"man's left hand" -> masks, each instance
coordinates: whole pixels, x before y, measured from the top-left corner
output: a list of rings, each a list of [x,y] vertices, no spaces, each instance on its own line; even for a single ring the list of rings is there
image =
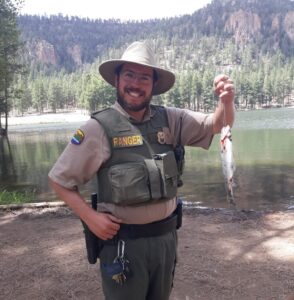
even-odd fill
[[[217,96],[219,96],[220,99],[222,103],[226,104],[228,103],[232,103],[234,100],[234,94],[235,94],[234,90],[234,86],[233,81],[226,75],[223,74],[216,76],[214,80],[214,91]]]

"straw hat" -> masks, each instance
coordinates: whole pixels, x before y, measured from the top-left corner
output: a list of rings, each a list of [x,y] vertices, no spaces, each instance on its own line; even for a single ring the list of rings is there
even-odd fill
[[[156,62],[154,54],[152,50],[146,42],[134,42],[127,48],[120,59],[115,59],[106,61],[102,63],[99,67],[99,71],[102,77],[111,85],[115,86],[115,72],[118,67],[124,63],[133,63],[138,64],[144,66],[152,67],[156,72],[158,76],[158,79],[153,91],[153,95],[158,95],[163,93],[167,91],[174,85],[175,79],[175,75],[171,71],[160,68]]]

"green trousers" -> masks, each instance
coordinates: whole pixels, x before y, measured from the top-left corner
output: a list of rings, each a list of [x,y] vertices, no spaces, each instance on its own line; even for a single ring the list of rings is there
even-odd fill
[[[106,300],[168,300],[171,292],[176,262],[177,242],[177,233],[174,231],[161,236],[145,238],[141,238],[133,240],[125,239],[125,257],[129,260],[130,264],[131,273],[124,284],[120,285],[108,276],[105,270],[105,265],[111,264],[117,255],[117,246],[113,245],[105,245],[100,254],[100,266],[103,290]]]

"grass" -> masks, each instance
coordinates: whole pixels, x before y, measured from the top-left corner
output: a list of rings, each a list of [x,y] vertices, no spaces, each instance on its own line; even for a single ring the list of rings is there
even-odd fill
[[[0,190],[0,205],[15,204],[20,204],[34,202],[36,199],[36,192],[34,191],[21,191],[23,192],[18,191],[14,191]]]

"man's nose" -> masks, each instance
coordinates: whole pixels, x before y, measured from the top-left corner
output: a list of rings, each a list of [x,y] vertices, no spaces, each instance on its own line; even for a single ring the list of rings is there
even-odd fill
[[[137,75],[133,77],[131,82],[133,82],[131,83],[137,86],[141,85],[141,81],[139,75],[138,77]]]

